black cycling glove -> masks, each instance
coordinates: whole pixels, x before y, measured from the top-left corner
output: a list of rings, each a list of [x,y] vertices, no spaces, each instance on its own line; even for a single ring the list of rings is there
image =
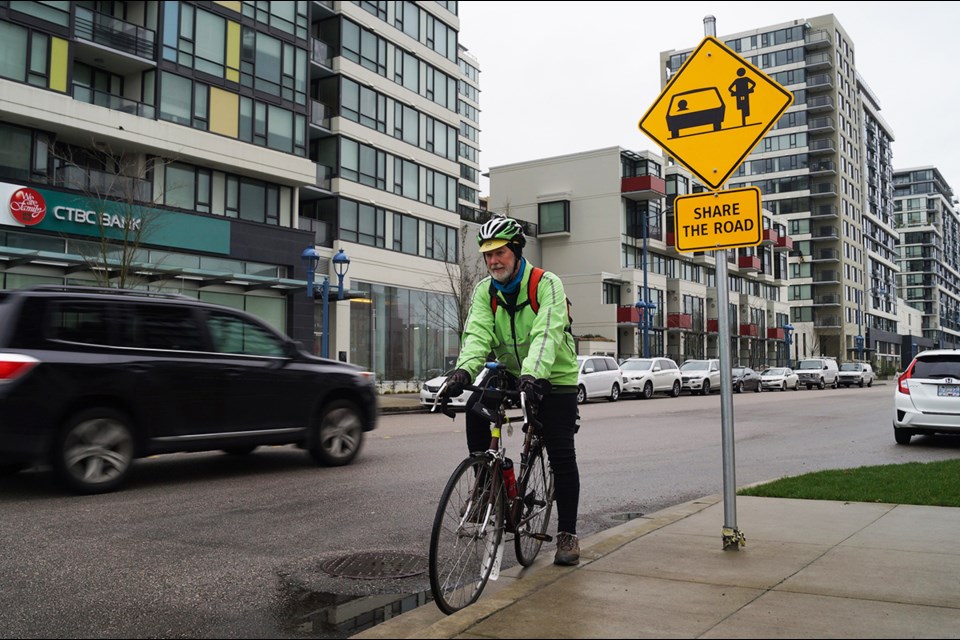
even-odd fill
[[[519,377],[518,391],[526,394],[528,405],[538,408],[545,396],[549,395],[552,387],[551,383],[544,379],[537,379],[527,373]]]
[[[472,378],[468,372],[462,369],[456,369],[448,378],[446,391],[445,393],[447,397],[452,398],[456,397],[462,394],[465,386],[471,384]]]

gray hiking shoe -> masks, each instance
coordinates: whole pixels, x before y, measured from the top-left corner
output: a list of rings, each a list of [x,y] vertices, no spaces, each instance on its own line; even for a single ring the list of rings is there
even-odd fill
[[[580,551],[578,539],[576,535],[565,532],[559,532],[557,536],[557,549],[554,560],[554,564],[568,566],[576,565],[579,563]]]

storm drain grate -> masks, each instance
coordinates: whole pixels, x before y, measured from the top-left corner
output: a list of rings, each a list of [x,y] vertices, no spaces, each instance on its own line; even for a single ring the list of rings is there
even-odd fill
[[[402,552],[391,552],[361,552],[340,556],[323,561],[320,566],[321,570],[333,576],[358,579],[397,578],[410,577],[424,573],[427,569],[427,561],[424,557]]]

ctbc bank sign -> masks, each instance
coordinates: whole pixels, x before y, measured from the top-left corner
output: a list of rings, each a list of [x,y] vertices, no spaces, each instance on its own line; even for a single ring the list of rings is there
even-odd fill
[[[127,217],[116,214],[60,205],[54,207],[52,212],[53,218],[61,222],[122,230],[140,230],[142,226],[142,218],[133,216]],[[47,208],[46,201],[38,191],[28,187],[23,187],[14,191],[9,200],[9,211],[14,220],[25,226],[34,226],[40,224],[46,216]]]

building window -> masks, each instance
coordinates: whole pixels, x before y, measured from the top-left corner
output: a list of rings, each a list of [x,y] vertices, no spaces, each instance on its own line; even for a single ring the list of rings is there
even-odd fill
[[[541,203],[538,206],[538,223],[541,235],[543,234],[559,232],[570,232],[570,226],[569,213],[570,201],[560,201]]]

